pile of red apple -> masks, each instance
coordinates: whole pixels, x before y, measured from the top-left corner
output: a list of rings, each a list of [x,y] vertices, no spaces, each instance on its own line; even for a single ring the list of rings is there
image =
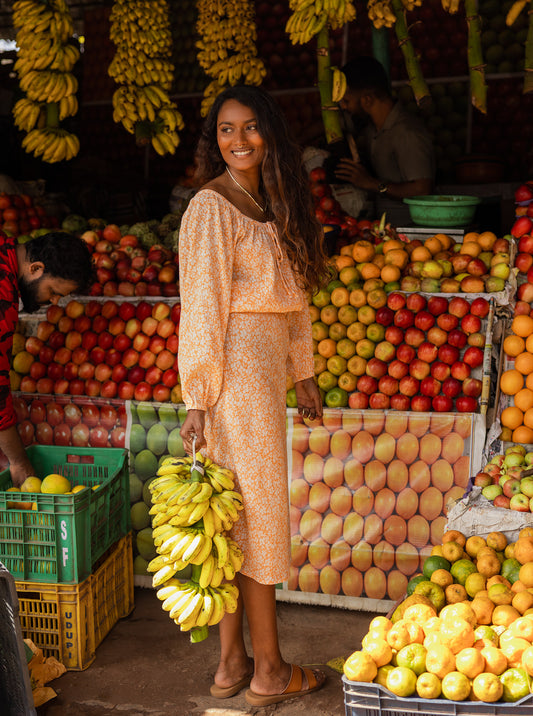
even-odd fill
[[[71,398],[64,396],[55,397],[45,396],[36,397],[19,394],[14,396],[14,406],[17,417],[17,429],[24,446],[35,444],[80,447],[110,447],[125,448],[126,413],[124,403],[99,399],[78,399],[75,403]]]
[[[24,348],[13,357],[13,369],[21,378],[19,384],[12,387],[25,393],[82,395],[94,397],[146,400],[181,402],[175,399],[178,382],[177,356],[179,341],[178,334],[180,304],[169,305],[161,301],[152,304],[142,300],[138,303],[90,300],[85,304],[73,298],[63,307],[54,304],[48,307],[45,320],[39,322],[33,335],[26,338]]]
[[[92,253],[97,279],[88,293],[93,296],[124,296],[131,297],[156,296],[175,297],[179,296],[178,285],[178,255],[171,250],[159,244],[146,249],[141,246],[136,236],[130,234],[122,235],[119,227],[114,224],[109,224],[100,231],[88,230],[81,235]]]
[[[473,479],[473,484],[481,488],[482,495],[496,506],[522,512],[533,512],[533,476],[523,474],[533,465],[533,453],[529,452],[521,445],[513,445],[506,449],[505,454],[495,455]]]
[[[38,204],[34,204],[32,197],[26,194],[14,194],[0,193],[0,229],[10,236],[17,237],[28,233],[35,229],[57,227],[59,222],[56,217],[48,217],[44,208]]]
[[[384,341],[376,346],[375,355],[366,363],[366,374],[358,378],[355,391],[349,395],[348,407],[363,409],[368,407],[380,409],[390,408],[403,411],[476,412],[483,385],[481,380],[472,373],[483,365],[485,337],[482,331],[482,321],[489,313],[489,302],[481,296],[470,302],[462,297],[431,296],[427,299],[421,294],[413,293],[406,296],[399,292],[391,292],[387,298],[387,305],[376,310],[375,322],[386,327]]]

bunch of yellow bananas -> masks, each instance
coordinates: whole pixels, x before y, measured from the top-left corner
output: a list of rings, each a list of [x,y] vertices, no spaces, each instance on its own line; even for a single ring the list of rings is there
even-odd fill
[[[262,60],[257,57],[255,14],[253,4],[248,0],[197,0],[198,18],[196,28],[201,38],[196,44],[198,51],[198,62],[212,80],[205,89],[201,109],[202,117],[207,114],[216,96],[228,85],[233,86],[238,83],[259,86],[266,74],[266,69]]]
[[[422,6],[422,0],[401,0],[402,3],[404,7],[407,11],[412,11],[415,7],[419,7]]]
[[[368,0],[367,5],[368,16],[376,29],[379,29],[383,27],[389,28],[393,27],[396,21],[396,16],[391,6],[390,0]]]
[[[461,0],[441,0],[441,3],[444,10],[451,14],[454,14],[458,12],[459,7]]]
[[[352,0],[290,0],[289,5],[293,12],[286,25],[286,31],[289,35],[292,44],[304,44],[308,42],[328,24],[333,29],[338,29],[348,22],[354,20],[356,16],[356,11]]]
[[[20,88],[27,96],[16,102],[13,111],[15,125],[21,130],[29,133],[23,142],[25,150],[50,163],[71,159],[79,152],[79,142],[77,136],[57,127],[59,122],[78,113],[78,104],[75,94],[78,88],[78,81],[71,71],[79,58],[79,50],[68,42],[73,32],[72,18],[65,0],[50,0],[46,3],[35,0],[15,0],[13,7],[13,23],[17,30],[16,37],[19,53],[15,66],[20,82]]]
[[[195,464],[190,457],[168,458],[163,461],[150,485],[152,504],[151,510],[154,543],[158,554],[148,565],[148,571],[153,572],[153,587],[160,587],[156,595],[163,601],[163,607],[184,631],[218,623],[226,611],[231,612],[237,608],[238,588],[222,580],[232,581],[242,565],[243,555],[238,545],[226,533],[239,517],[239,511],[243,508],[241,495],[234,490],[233,472],[215,464],[209,459],[197,453]],[[191,580],[179,581],[179,572],[193,564]]]
[[[174,65],[170,62],[172,43],[168,15],[168,0],[115,0],[110,17],[110,37],[117,49],[107,72],[120,87],[113,93],[113,120],[121,123],[129,133],[134,134],[140,129],[159,155],[174,154],[180,140],[178,133],[184,126],[183,118],[169,96],[173,82]]]

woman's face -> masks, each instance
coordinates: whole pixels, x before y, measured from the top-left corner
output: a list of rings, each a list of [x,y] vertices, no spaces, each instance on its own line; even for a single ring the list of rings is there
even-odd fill
[[[225,101],[220,109],[217,120],[217,141],[223,159],[230,168],[239,171],[246,171],[260,166],[263,160],[265,152],[265,143],[258,131],[256,118],[253,110],[233,99]]]

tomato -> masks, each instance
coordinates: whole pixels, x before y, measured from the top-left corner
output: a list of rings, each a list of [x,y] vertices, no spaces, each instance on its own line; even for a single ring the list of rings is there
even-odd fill
[[[311,185],[310,190],[312,196],[319,198],[323,197],[332,193],[328,185],[324,183],[316,183]]]
[[[358,225],[359,231],[363,231],[365,229],[371,229],[373,225],[373,224],[370,220],[366,219],[363,219],[358,221]]]

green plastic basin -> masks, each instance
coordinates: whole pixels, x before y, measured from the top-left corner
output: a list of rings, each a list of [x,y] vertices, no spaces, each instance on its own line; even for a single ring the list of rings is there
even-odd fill
[[[408,205],[411,218],[415,224],[430,227],[456,227],[467,226],[471,223],[480,200],[478,197],[465,195],[428,195],[423,196],[404,198],[403,202]]]

